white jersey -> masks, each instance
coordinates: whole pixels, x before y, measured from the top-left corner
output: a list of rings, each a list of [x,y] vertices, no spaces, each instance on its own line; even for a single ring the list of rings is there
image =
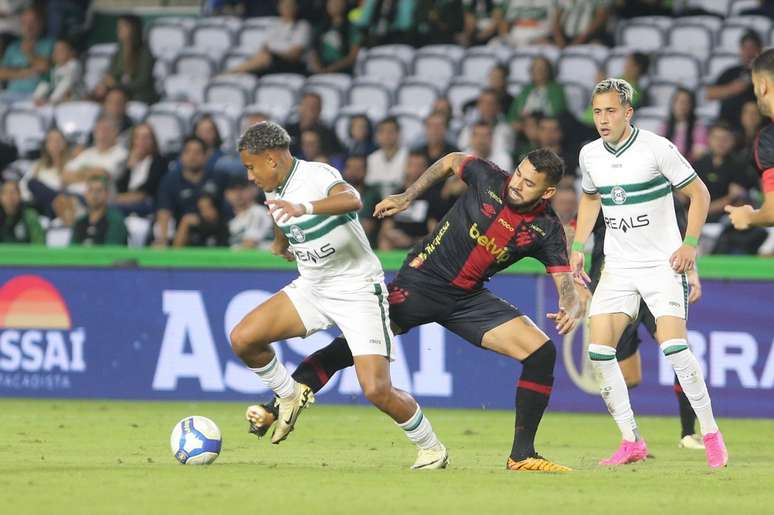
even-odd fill
[[[600,194],[606,232],[604,248],[606,268],[642,268],[668,264],[669,258],[682,244],[673,203],[672,188],[682,188],[697,177],[696,172],[670,141],[649,131],[633,128],[630,137],[615,149],[599,139],[587,144],[581,149],[579,162],[582,173],[582,188],[586,194]]]
[[[384,278],[380,262],[371,249],[364,231],[357,218],[356,212],[339,215],[305,215],[294,217],[277,225],[290,243],[290,249],[295,258],[300,276],[316,285],[335,285],[356,288],[365,283],[379,282]],[[266,193],[267,199],[280,199],[295,203],[310,202],[326,198],[333,187],[344,182],[338,170],[324,163],[303,161],[294,158],[291,170],[283,183],[275,191]]]

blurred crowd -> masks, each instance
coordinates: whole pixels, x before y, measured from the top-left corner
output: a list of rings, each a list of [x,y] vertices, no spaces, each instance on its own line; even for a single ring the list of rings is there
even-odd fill
[[[140,17],[121,16],[116,27],[118,47],[105,74],[91,88],[85,85],[81,58],[89,2],[67,1],[33,2],[0,0],[1,80],[0,105],[28,103],[40,109],[83,98],[102,105],[91,132],[75,142],[54,124],[39,149],[25,153],[9,140],[1,142],[0,242],[75,245],[229,246],[233,248],[267,248],[274,236],[263,193],[250,183],[233,148],[226,148],[217,123],[207,114],[195,119],[190,133],[175,152],[163,152],[153,126],[129,115],[130,102],[152,103],[160,98],[153,72],[154,62]],[[374,205],[385,196],[405,189],[433,162],[451,151],[462,151],[489,160],[510,172],[531,149],[544,146],[559,153],[568,170],[552,203],[559,216],[570,221],[577,209],[578,152],[582,144],[596,138],[591,112],[571,113],[564,87],[557,79],[552,61],[537,54],[517,94],[510,93],[508,64],[493,66],[481,91],[458,111],[446,97],[437,98],[426,114],[420,138],[407,143],[398,117],[351,116],[346,139],[322,118],[324,100],[319,93],[304,91],[285,125],[293,140],[292,153],[299,158],[327,162],[337,167],[364,199],[360,219],[375,249],[408,249],[431,231],[466,186],[456,177],[427,191],[404,213],[383,221],[372,217]],[[432,45],[551,45],[560,48],[576,45],[615,45],[615,22],[637,16],[675,16],[675,2],[584,0],[281,0],[274,2],[211,0],[204,3],[206,16],[275,17],[265,44],[225,74],[319,73],[352,73],[361,50],[384,44]],[[736,231],[724,221],[723,205],[760,202],[760,188],[751,150],[758,131],[769,122],[758,112],[749,75],[749,64],[764,46],[763,36],[750,29],[739,40],[739,63],[725,70],[702,94],[721,105],[719,115],[711,120],[697,115],[697,90],[679,87],[672,95],[665,123],[656,130],[675,144],[709,187],[712,199],[708,221],[716,225],[712,246],[704,251],[726,254],[756,254],[769,234],[764,230]],[[651,59],[647,52],[633,51],[626,58],[621,75],[636,89],[635,110],[651,103],[646,79]],[[243,126],[273,118],[270,112],[252,112],[241,121]],[[772,2],[762,1],[752,14],[773,16]]]

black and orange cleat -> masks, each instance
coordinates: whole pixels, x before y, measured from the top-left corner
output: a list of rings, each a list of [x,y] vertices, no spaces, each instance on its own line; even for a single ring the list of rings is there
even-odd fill
[[[261,438],[267,433],[277,418],[277,409],[276,405],[273,401],[265,404],[253,405],[248,407],[246,413],[246,418],[250,425],[249,432]]]
[[[506,464],[506,469],[513,471],[530,471],[537,472],[560,473],[565,473],[573,470],[569,467],[554,463],[537,454],[536,455],[517,461],[509,457]]]

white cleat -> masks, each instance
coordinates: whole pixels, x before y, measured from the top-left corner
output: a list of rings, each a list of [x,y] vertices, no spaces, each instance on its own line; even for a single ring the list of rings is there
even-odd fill
[[[312,389],[308,386],[300,383],[296,383],[294,396],[286,399],[278,398],[278,419],[271,440],[272,444],[277,444],[286,439],[289,434],[293,429],[302,409],[303,409],[314,403],[315,397]]]
[[[447,467],[449,460],[449,458],[447,450],[443,444],[438,444],[438,445],[429,449],[419,449],[417,458],[411,469],[416,470],[443,469]]]
[[[702,440],[702,437],[696,434],[687,435],[682,438],[678,444],[678,447],[681,448],[697,450],[704,450],[705,446]]]

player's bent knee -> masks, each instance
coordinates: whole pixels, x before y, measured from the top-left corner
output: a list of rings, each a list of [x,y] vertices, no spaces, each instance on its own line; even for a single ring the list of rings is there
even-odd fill
[[[230,336],[230,341],[232,349],[237,356],[242,357],[249,353],[250,351],[262,346],[262,342],[260,336],[250,332],[244,324],[240,323],[232,329]]]
[[[386,405],[391,395],[391,386],[389,382],[376,380],[372,381],[367,381],[360,385],[366,398],[373,404],[378,407],[382,407]]]

